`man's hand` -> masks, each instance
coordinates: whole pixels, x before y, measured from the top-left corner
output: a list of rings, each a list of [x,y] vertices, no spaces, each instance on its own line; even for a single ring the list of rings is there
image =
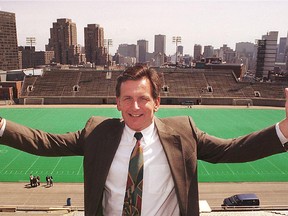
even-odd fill
[[[284,136],[288,139],[288,88],[285,88],[285,94],[286,100],[285,107],[286,115],[285,119],[284,119],[279,123],[279,127]]]

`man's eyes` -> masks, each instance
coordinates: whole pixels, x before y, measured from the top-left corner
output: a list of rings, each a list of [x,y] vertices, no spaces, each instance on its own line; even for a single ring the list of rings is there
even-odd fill
[[[129,97],[128,97],[123,98],[124,101],[128,101],[133,99]]]
[[[132,102],[134,99],[131,97],[125,97],[124,96],[123,101],[128,102]],[[150,98],[148,97],[141,97],[136,100],[140,101],[150,101]]]
[[[149,101],[149,98],[147,97],[141,97],[140,100],[145,101]]]

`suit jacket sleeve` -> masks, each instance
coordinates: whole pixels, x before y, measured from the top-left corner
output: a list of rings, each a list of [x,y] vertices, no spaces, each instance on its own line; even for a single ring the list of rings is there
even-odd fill
[[[24,126],[8,120],[7,121],[6,127],[2,137],[0,139],[0,143],[32,154],[43,156],[62,156],[83,155],[84,142],[84,138],[87,131],[91,131],[91,118],[87,121],[85,128],[81,130],[75,132],[71,132],[64,134],[54,134]]]
[[[255,160],[279,153],[285,152],[285,150],[277,135],[275,125],[269,127],[240,137],[228,139],[224,139],[213,136],[197,128],[191,117],[187,116],[183,116],[179,117],[172,117],[159,120],[164,123],[165,126],[158,127],[159,130],[163,132],[162,135],[168,132],[174,136],[178,136],[182,144],[182,151],[185,158],[189,158],[195,151],[197,152],[195,156],[198,159],[213,163],[231,163],[246,162]]]
[[[279,139],[276,132],[275,125],[269,127],[252,133],[247,135],[231,139],[223,139],[212,136],[200,130],[195,126],[194,122],[190,119],[191,124],[194,129],[194,133],[196,137],[197,141],[197,147],[198,159],[213,163],[231,163],[246,162],[255,160],[263,158],[272,155],[280,153],[285,152],[285,150]]]

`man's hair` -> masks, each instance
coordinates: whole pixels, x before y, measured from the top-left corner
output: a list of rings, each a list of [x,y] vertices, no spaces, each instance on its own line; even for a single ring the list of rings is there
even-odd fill
[[[121,84],[126,81],[129,80],[139,80],[143,78],[143,77],[147,78],[150,82],[152,88],[152,92],[151,92],[153,99],[157,99],[160,95],[161,85],[161,81],[157,71],[144,65],[135,65],[137,66],[130,67],[125,70],[117,79],[116,90],[116,97],[120,97],[120,92]]]

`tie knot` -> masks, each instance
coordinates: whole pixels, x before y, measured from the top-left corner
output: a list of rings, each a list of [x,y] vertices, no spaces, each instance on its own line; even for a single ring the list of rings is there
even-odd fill
[[[138,142],[143,136],[141,132],[137,132],[134,134],[134,138],[135,137]]]

